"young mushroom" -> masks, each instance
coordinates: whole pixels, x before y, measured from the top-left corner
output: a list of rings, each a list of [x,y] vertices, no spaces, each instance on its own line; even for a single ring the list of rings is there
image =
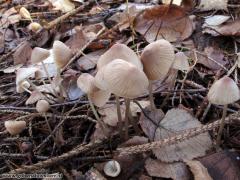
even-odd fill
[[[208,94],[207,96],[210,103],[218,105],[223,105],[223,111],[220,128],[219,129],[217,137],[217,147],[220,145],[221,137],[224,127],[226,114],[227,112],[227,108],[228,104],[234,103],[236,101],[240,99],[239,89],[236,83],[232,79],[227,76],[225,76],[215,82],[213,84],[209,90]]]
[[[154,104],[154,101],[152,89],[152,81],[161,79],[162,80],[166,77],[170,69],[174,62],[175,57],[174,50],[173,46],[166,40],[161,39],[147,45],[144,49],[141,55],[141,60],[143,64],[143,70],[148,78],[150,82],[149,83],[149,95],[152,111],[156,108]]]
[[[80,75],[77,81],[77,84],[80,89],[87,94],[90,106],[94,114],[95,118],[99,121],[100,121],[100,119],[94,106],[94,104],[99,107],[103,106],[107,102],[109,98],[111,93],[108,91],[106,91],[102,90],[95,86],[94,79],[95,78],[91,75],[87,73],[84,73]]]
[[[22,17],[31,21],[32,23],[33,21],[30,13],[25,7],[21,7],[19,11],[19,13]]]
[[[7,131],[8,132],[12,135],[16,135],[22,132],[26,127],[26,122],[24,121],[20,121],[8,120],[10,121],[5,121],[4,125]]]
[[[29,24],[28,29],[33,32],[35,32],[39,31],[42,27],[39,23],[35,22],[33,22]]]
[[[112,161],[108,161],[104,166],[104,170],[103,168],[105,174],[110,177],[116,177],[120,174],[121,170],[120,164],[116,161],[114,160],[110,160]]]
[[[146,93],[148,85],[149,85],[148,80],[146,76],[142,70],[140,70],[134,65],[128,62],[121,59],[116,59],[106,65],[98,71],[95,77],[95,82],[97,87],[103,90],[107,90],[116,95],[117,96],[125,98],[126,103],[125,124],[125,137],[127,140],[128,136],[128,118],[130,115],[130,99],[133,99],[142,95]]]
[[[22,81],[21,83],[17,84],[16,89],[17,92],[19,93],[23,93],[25,91],[29,93],[29,94],[33,93],[29,90],[27,89],[30,87],[30,83],[26,81]]]

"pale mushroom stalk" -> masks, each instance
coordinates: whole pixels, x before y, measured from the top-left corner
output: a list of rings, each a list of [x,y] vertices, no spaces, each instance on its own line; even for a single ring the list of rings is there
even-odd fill
[[[130,104],[130,99],[126,98],[125,101],[126,110],[125,113],[125,138],[127,141],[128,138],[128,134],[129,136],[128,132],[129,120]]]
[[[28,89],[21,85],[20,85],[22,89],[23,89],[30,94],[32,94],[32,92]]]
[[[221,117],[221,122],[218,133],[217,138],[217,147],[219,147],[221,143],[221,138],[223,131],[225,123],[225,119],[227,112],[227,106],[229,105],[224,105],[223,110],[222,119]]]
[[[88,98],[89,104],[96,119],[96,120],[100,122],[101,121],[99,116],[94,105],[93,104],[91,100],[91,98],[88,94]]]
[[[149,84],[149,88],[148,86],[149,92],[149,98],[152,111],[153,110],[155,110],[156,109],[154,101],[153,92],[152,86],[152,82],[150,79]]]
[[[118,119],[119,125],[119,132],[121,139],[122,137],[122,131],[123,125],[121,112],[120,103],[119,96],[116,96],[116,100],[117,110]]]

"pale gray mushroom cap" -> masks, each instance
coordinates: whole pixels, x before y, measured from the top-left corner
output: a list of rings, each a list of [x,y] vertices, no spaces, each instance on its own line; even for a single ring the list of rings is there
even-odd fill
[[[54,60],[57,67],[59,69],[63,68],[70,60],[72,56],[72,53],[69,47],[62,42],[60,41],[54,41],[53,46],[53,50]]]
[[[124,44],[116,43],[118,44],[115,44],[107,51],[100,57],[97,63],[97,66],[98,70],[102,68],[102,67],[106,65],[110,62],[116,59],[121,59],[133,64],[140,69],[143,69],[143,65],[142,65],[141,61],[137,55],[134,51]]]
[[[132,99],[140,96],[147,92],[147,90],[149,83],[147,78],[143,71],[138,69],[136,66],[126,61],[120,59],[116,59],[105,66],[99,70],[95,77],[96,86],[102,89],[102,88],[109,91],[118,96]]]
[[[104,169],[103,168],[105,174],[110,177],[116,177],[120,174],[121,170],[120,164],[116,161],[114,160],[110,160],[112,161],[109,161],[105,164]]]
[[[236,83],[230,78],[226,76],[224,76],[224,77],[218,80],[214,83],[213,84],[209,90],[208,94],[207,96],[210,103],[218,105],[225,105],[233,103],[238,100],[239,100],[240,96],[239,88],[238,87]]]
[[[38,100],[37,105],[36,103],[36,108],[37,112],[42,113],[46,113],[50,108],[50,103],[49,105],[48,101],[41,99],[43,100]]]
[[[16,135],[22,132],[26,127],[26,122],[24,121],[18,121],[8,120],[10,121],[5,121],[4,125],[7,131],[12,135]]]
[[[170,69],[173,64],[175,58],[174,49],[170,42],[162,39],[151,43],[145,47],[141,55],[141,60],[143,64],[143,69],[149,80],[158,80],[163,78],[166,76]]]
[[[50,54],[49,50],[44,49],[39,47],[35,47],[32,52],[31,56],[31,60],[32,64],[36,64],[43,61],[47,58],[48,58]]]
[[[108,91],[102,90],[98,88],[95,84],[95,81],[93,76],[87,73],[84,73],[80,75],[77,81],[77,84],[80,89],[84,92],[87,93],[89,98],[91,98],[91,100],[96,106],[100,107],[106,104],[106,103],[110,97],[111,93]]]
[[[28,78],[37,72],[39,69],[35,67],[30,67],[28,68],[19,68],[16,73],[16,84],[17,86],[23,81],[27,78]]]

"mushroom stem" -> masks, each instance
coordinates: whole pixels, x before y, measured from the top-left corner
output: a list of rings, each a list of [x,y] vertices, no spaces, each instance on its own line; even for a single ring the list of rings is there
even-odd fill
[[[23,86],[21,84],[21,88],[22,88],[27,92],[30,94],[32,94],[32,92]]]
[[[120,103],[119,96],[116,95],[116,99],[117,111],[118,118],[119,130],[120,137],[122,138],[122,134],[123,130],[122,132],[123,126],[123,125],[121,113]]]
[[[125,115],[125,138],[127,141],[128,137],[128,132],[129,120],[128,116],[129,118],[130,106],[130,99],[126,98],[125,101],[126,108]]]
[[[149,87],[148,85],[149,93],[149,97],[151,108],[151,110],[155,110],[156,108],[154,102],[153,92],[152,85],[152,81],[149,81]]]
[[[50,83],[53,84],[52,80],[51,79],[48,71],[45,65],[45,63],[41,62],[42,65],[45,72]]]
[[[46,113],[43,114],[43,115],[45,119],[45,121],[48,127],[50,134],[52,131],[52,130],[46,115]]]
[[[69,99],[68,95],[64,87],[63,87],[61,83],[60,84],[59,86],[60,90],[60,94],[63,99],[64,97],[64,93],[66,95],[68,99]],[[57,76],[60,77],[61,77],[61,69],[57,68]]]
[[[90,97],[89,96],[88,94],[88,98],[90,106],[95,117],[98,122],[100,122],[100,118],[96,110],[96,109],[93,104]]]
[[[221,138],[225,123],[225,119],[227,112],[227,105],[224,105],[223,110],[222,119],[221,117],[221,122],[217,137],[217,147],[219,147],[221,143]]]

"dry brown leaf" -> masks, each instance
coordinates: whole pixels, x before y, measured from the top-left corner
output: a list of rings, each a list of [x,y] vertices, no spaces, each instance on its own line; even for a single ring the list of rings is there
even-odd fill
[[[45,99],[45,96],[42,94],[38,92],[40,91],[32,91],[32,93],[25,103],[27,105],[36,103],[38,100]]]
[[[132,102],[130,103],[130,107],[132,115],[132,116],[137,117],[139,112],[140,114],[142,111],[138,105],[136,103]],[[141,106],[143,109],[144,109],[151,104],[149,103],[151,102],[147,101],[141,100],[143,101],[138,101],[138,102]]]
[[[222,66],[224,66],[228,63],[226,59],[225,60],[223,52],[220,49],[213,47],[209,46],[211,47],[206,47],[204,50],[204,55],[200,54],[198,54],[198,59],[197,63],[203,64],[203,65],[212,70],[215,71],[222,69]]]
[[[5,43],[4,34],[0,32],[0,53],[1,55],[4,51],[5,47]]]
[[[148,137],[151,141],[154,140],[156,130],[158,127],[158,125],[163,118],[164,118],[164,114],[162,110],[160,109],[159,109],[155,111],[151,111],[150,105],[149,107],[144,108],[144,111],[148,116],[149,117],[153,120],[153,122],[147,118],[144,114],[145,113],[142,113],[139,121],[141,127],[143,131]]]
[[[158,159],[164,162],[170,162],[179,161],[184,159],[191,160],[194,158],[201,157],[205,155],[207,150],[212,147],[212,142],[208,133],[203,133],[187,140],[168,146],[154,149],[153,152]],[[174,135],[182,133],[189,129],[199,127],[203,125],[195,118],[185,110],[176,108],[177,109],[172,109],[168,111],[163,119],[160,124],[163,128],[159,127],[156,131],[155,138],[155,142],[163,139],[168,138]]]
[[[171,42],[180,41],[181,41],[187,38],[192,34],[193,30],[193,24],[191,19],[186,15],[185,10],[181,7],[174,5],[168,6],[170,5],[162,5],[149,9],[145,10],[144,12],[135,19],[135,29],[141,34],[145,36],[146,40],[150,43],[156,40],[157,39],[165,39]]]
[[[190,167],[190,169],[194,176],[194,180],[213,180],[209,174],[207,169],[201,164],[201,162],[195,160],[191,161],[188,160],[184,162]]]
[[[27,42],[25,42],[15,51],[13,55],[14,61],[14,63],[15,65],[20,64],[25,64],[29,61],[30,61],[32,49],[30,44],[28,43],[30,42],[25,41]]]
[[[55,8],[53,9],[57,10],[61,10],[63,12],[68,12],[74,9],[75,7],[75,5],[71,2],[68,0],[49,0]]]
[[[145,168],[149,175],[153,177],[170,178],[174,179],[175,180],[188,180],[190,179],[190,175],[188,170],[185,164],[180,162],[174,163],[166,163],[159,161],[161,160],[156,160],[149,158],[148,158],[145,163]]]
[[[18,14],[16,14],[17,12],[15,8],[13,7],[4,12],[2,16],[1,15],[0,26],[2,28],[7,28],[10,24],[14,24],[20,21],[21,20],[21,16]]]
[[[148,143],[148,139],[146,137],[142,136],[135,136],[133,137],[127,141],[122,144],[121,147],[127,147],[132,146],[139,145],[143,144]]]
[[[228,0],[200,0],[200,4],[199,4],[198,8],[203,11],[214,10],[227,10],[227,8]]]
[[[237,20],[225,23],[219,26],[209,26],[204,29],[203,32],[206,33],[210,34],[214,36],[240,36],[240,19],[237,19]]]
[[[83,31],[82,27],[81,26],[77,26],[73,29],[75,30],[75,34],[72,35],[65,43],[72,51],[74,53],[78,51],[80,49],[87,43],[89,39]]]
[[[97,50],[99,51],[95,51],[85,55],[78,59],[77,64],[80,70],[82,70],[86,71],[94,68],[96,65],[99,58],[105,51],[106,50]]]

